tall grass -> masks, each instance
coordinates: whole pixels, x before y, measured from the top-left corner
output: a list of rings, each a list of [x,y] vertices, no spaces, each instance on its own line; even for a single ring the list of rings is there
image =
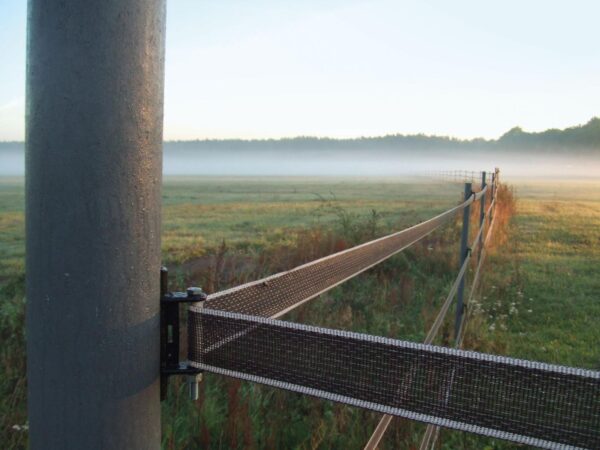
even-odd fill
[[[25,302],[24,275],[11,278],[0,290],[0,383],[0,442],[3,448],[25,448],[27,444],[27,423],[26,400],[27,390],[25,374],[26,370],[25,337]]]

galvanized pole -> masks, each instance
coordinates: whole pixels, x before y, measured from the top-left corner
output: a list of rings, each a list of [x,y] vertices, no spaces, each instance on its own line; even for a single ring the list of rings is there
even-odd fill
[[[463,219],[461,239],[459,259],[459,268],[461,268],[465,261],[468,255],[469,224],[470,220],[470,205],[463,210]],[[462,322],[464,291],[466,272],[462,277],[457,290],[457,300],[455,324],[455,339],[459,338],[460,327]],[[472,194],[472,183],[466,181],[464,189],[464,201],[468,200]]]
[[[161,184],[165,18],[165,0],[30,0],[28,15],[27,100],[26,134],[27,328],[28,405],[30,445],[31,449],[156,449],[160,448],[159,339],[160,198]]]

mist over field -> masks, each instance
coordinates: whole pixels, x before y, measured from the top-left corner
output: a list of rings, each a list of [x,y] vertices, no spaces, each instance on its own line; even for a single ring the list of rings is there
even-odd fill
[[[441,170],[490,170],[499,166],[505,176],[544,178],[590,178],[600,176],[600,119],[594,118],[584,125],[560,130],[549,130],[539,133],[528,133],[517,127],[512,129],[496,140],[473,139],[465,140],[443,137],[416,135],[411,136],[397,135],[370,138],[338,139],[304,137],[272,140],[206,140],[165,142],[163,171],[166,176],[190,175],[237,176],[398,176],[426,174]],[[0,143],[0,176],[22,176],[24,172],[24,144],[16,142]]]
[[[321,154],[315,151],[271,153],[263,152],[250,153],[233,151],[218,153],[175,149],[164,153],[164,175],[240,175],[257,176],[261,175],[300,176],[385,176],[426,175],[432,171],[447,170],[491,170],[495,167],[500,167],[505,175],[539,177],[596,177],[600,175],[600,157],[587,154],[565,156],[556,154],[542,155],[532,155],[525,152],[498,153],[436,150],[422,155],[417,152],[402,152],[397,154],[367,149],[361,152],[332,151]]]
[[[0,142],[0,176],[24,176],[24,143]]]

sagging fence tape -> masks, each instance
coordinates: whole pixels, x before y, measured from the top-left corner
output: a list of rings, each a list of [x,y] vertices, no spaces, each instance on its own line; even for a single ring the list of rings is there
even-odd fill
[[[452,219],[466,207],[486,193],[485,188],[457,206],[433,218],[409,228],[308,263],[288,271],[273,275],[269,277],[210,295],[206,303],[206,308],[236,312],[265,317],[279,317],[296,307],[370,268],[410,246]]]
[[[545,448],[600,448],[600,372],[547,364],[428,345],[351,332],[323,328],[224,311],[205,309],[191,309],[188,317],[189,361],[196,368],[418,421]]]

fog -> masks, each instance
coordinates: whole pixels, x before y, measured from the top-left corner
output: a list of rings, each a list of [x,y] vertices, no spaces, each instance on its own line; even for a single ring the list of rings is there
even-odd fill
[[[187,148],[183,149],[168,149],[164,152],[163,173],[167,176],[187,175],[236,176],[397,176],[425,174],[441,170],[491,170],[498,166],[506,176],[541,178],[583,178],[600,177],[600,158],[591,152],[569,155],[552,153],[542,154],[536,152],[500,151],[492,152],[488,149],[479,151],[447,150],[390,151],[353,149],[346,151],[340,148],[329,150],[318,149],[280,150],[232,149],[213,151],[202,149]],[[4,143],[0,148],[0,176],[24,176],[24,159],[23,144],[18,143],[12,144]]]
[[[358,154],[344,155],[341,151],[334,155],[319,156],[311,152],[279,155],[244,154],[210,155],[203,157],[195,157],[188,154],[176,152],[164,155],[164,175],[234,175],[327,176],[397,176],[429,173],[442,170],[491,170],[496,167],[500,168],[505,176],[545,178],[568,178],[579,177],[588,178],[600,176],[600,158],[587,155],[570,156],[556,155],[540,155],[514,152],[509,154],[447,151],[422,152],[393,155],[388,153],[368,152]]]
[[[16,144],[9,143],[0,144],[0,176],[24,176],[24,157],[23,144],[15,143]]]

